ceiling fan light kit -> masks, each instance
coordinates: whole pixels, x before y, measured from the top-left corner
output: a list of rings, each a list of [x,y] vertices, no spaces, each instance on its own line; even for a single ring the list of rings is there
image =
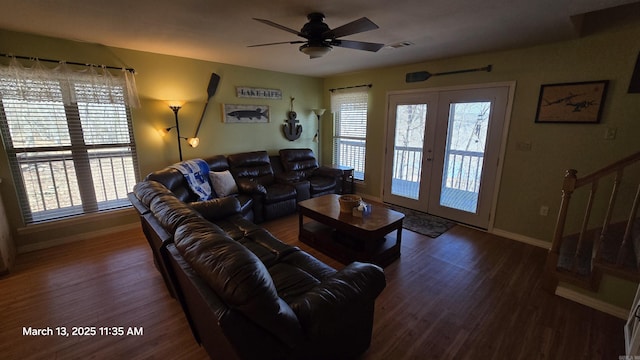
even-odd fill
[[[325,55],[333,49],[332,46],[328,45],[321,44],[317,45],[303,44],[305,45],[300,46],[299,50],[310,57],[310,59],[319,58]]]
[[[253,18],[255,20],[306,39],[306,41],[296,41],[278,42],[254,45],[250,45],[249,47],[267,46],[281,44],[304,44],[299,47],[299,51],[307,55],[312,59],[322,57],[332,50],[334,46],[339,47],[375,52],[384,47],[384,44],[338,39],[342,37],[372,30],[378,29],[378,26],[366,17],[361,18],[331,30],[328,25],[324,22],[325,15],[319,12],[315,12],[307,15],[308,22],[298,31],[265,19]]]

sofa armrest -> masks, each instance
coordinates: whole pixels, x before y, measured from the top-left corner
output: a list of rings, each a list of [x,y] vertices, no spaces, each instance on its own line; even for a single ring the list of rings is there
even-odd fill
[[[279,173],[275,175],[276,182],[277,181],[283,183],[292,183],[297,182],[301,180],[300,175],[294,172],[282,172],[284,173]]]
[[[144,215],[149,212],[150,212],[150,209],[141,202],[134,193],[130,192],[127,196],[129,200],[133,206],[140,216]]]
[[[381,268],[373,264],[354,262],[344,268],[328,278],[301,297],[300,301],[295,301],[291,305],[305,327],[312,327],[321,332],[336,326],[342,326],[338,320],[334,326],[330,322],[343,315],[345,310],[352,308],[356,304],[361,304],[365,302],[373,302],[386,286],[385,274]]]
[[[327,177],[341,178],[343,175],[343,171],[339,169],[329,167],[325,166],[320,166],[322,167],[318,167],[314,172],[314,175],[326,176]]]
[[[371,338],[375,300],[386,285],[385,277],[382,269],[375,265],[355,262],[331,276],[290,304],[299,319],[304,333],[311,345],[312,351],[320,358],[355,358],[369,347]]]
[[[251,195],[266,195],[267,191],[263,185],[249,179],[237,179],[237,183],[239,191]]]
[[[202,215],[206,220],[213,221],[229,217],[241,213],[241,205],[237,198],[233,196],[222,197],[209,200],[194,202],[188,204]]]

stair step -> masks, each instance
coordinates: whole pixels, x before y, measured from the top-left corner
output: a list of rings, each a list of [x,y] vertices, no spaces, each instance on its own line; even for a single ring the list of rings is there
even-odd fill
[[[579,256],[576,256],[576,251],[578,244],[578,235],[572,235],[563,238],[562,244],[560,248],[557,266],[558,271],[570,272],[582,277],[590,277],[592,270],[591,261],[591,257],[593,245],[593,239],[585,239],[582,245],[583,250]]]
[[[596,257],[599,260],[596,262],[603,264],[609,264],[613,266],[617,266],[617,261],[619,252],[623,239],[625,227],[621,226],[626,224],[617,224],[611,226],[606,234],[600,243],[600,247]],[[626,271],[638,272],[638,266],[635,253],[631,244],[627,244],[626,255],[623,262],[619,267],[628,270]]]

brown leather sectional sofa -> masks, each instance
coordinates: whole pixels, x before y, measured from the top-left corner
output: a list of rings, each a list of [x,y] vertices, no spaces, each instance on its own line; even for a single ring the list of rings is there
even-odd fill
[[[371,264],[353,263],[337,271],[298,248],[284,243],[251,220],[261,216],[263,220],[295,211],[295,205],[299,198],[298,187],[306,197],[311,195],[310,175],[299,169],[278,174],[264,166],[266,152],[252,152],[225,157],[217,156],[206,159],[211,170],[219,171],[228,168],[237,180],[238,194],[196,202],[180,171],[170,168],[152,173],[135,187],[129,198],[139,214],[143,230],[151,247],[155,263],[162,274],[172,295],[180,302],[195,337],[213,359],[351,359],[359,356],[370,346],[375,300],[385,286],[385,277],[381,268]],[[271,180],[294,189],[294,201],[275,192],[268,197]],[[282,187],[282,195],[290,190]]]

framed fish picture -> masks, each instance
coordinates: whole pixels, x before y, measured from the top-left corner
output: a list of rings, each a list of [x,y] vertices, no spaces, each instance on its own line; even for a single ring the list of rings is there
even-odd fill
[[[229,104],[223,104],[223,122],[228,123],[268,123],[270,120],[270,108],[266,105],[251,105]]]
[[[608,85],[608,80],[541,85],[537,111],[535,123],[599,123],[602,113]]]

